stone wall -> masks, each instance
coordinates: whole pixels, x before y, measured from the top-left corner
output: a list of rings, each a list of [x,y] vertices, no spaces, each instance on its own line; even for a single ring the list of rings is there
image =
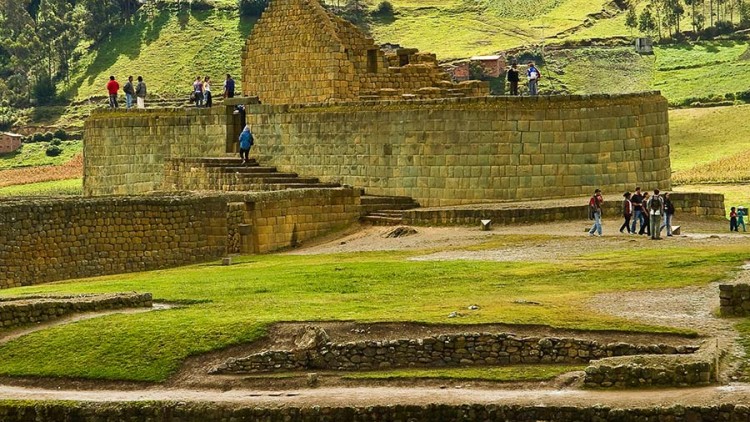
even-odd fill
[[[264,165],[273,165],[282,170],[365,188],[372,195],[411,196],[424,206],[436,206],[509,200],[588,196],[596,187],[608,192],[623,192],[636,187],[670,189],[670,173],[667,102],[658,92],[612,96],[498,97],[440,100],[373,102],[361,102],[331,105],[272,106],[251,104],[247,120],[252,123],[256,141],[253,152]]]
[[[349,188],[338,188],[223,195],[116,197],[6,200],[0,203],[0,289],[58,280],[165,268],[216,259],[232,252],[260,253],[297,245],[302,242],[353,223],[359,216],[359,192]]]
[[[273,0],[254,27],[242,56],[243,77],[241,90],[247,95],[258,96],[264,104],[297,104],[343,100],[355,100],[365,96],[371,98],[409,96],[432,97],[488,95],[488,84],[477,81],[454,85],[447,74],[440,68],[434,55],[421,53],[414,49],[399,49],[387,55],[375,43],[352,24],[329,12],[316,0]]]
[[[233,358],[213,370],[212,373],[245,373],[316,369],[335,370],[363,370],[420,367],[442,367],[553,363],[584,363],[597,358],[643,354],[665,354],[692,353],[696,348],[682,346],[676,347],[662,344],[656,345],[636,345],[624,343],[602,344],[596,341],[571,338],[537,337],[520,337],[506,333],[467,333],[456,335],[442,335],[420,339],[408,339],[384,341],[364,341],[339,344],[327,341],[325,336],[319,335],[317,341],[311,342],[309,348],[287,351],[267,351],[241,358]]]
[[[738,284],[734,285],[719,285],[720,303],[720,315],[728,317],[740,317],[750,315],[750,285],[746,284]]]
[[[542,404],[533,405],[493,403],[452,405],[448,404],[344,406],[300,406],[292,404],[282,406],[178,401],[138,401],[114,403],[48,401],[44,402],[24,401],[0,401],[0,418],[5,422],[61,421],[94,422],[148,421],[153,422],[283,422],[287,421],[304,422],[364,422],[409,421],[413,422],[496,421],[534,422],[541,421],[572,422],[593,422],[598,421],[621,422],[662,421],[679,422],[705,422],[712,421],[747,422],[750,418],[750,407],[745,404],[724,402],[710,405],[661,405],[624,408],[601,404],[589,406]]]
[[[210,109],[172,109],[122,110],[97,110],[85,121],[84,136],[84,194],[88,196],[95,195],[131,195],[160,190],[163,182],[165,160],[170,158],[212,156],[225,154],[228,132],[233,118],[226,107],[215,107]]]
[[[144,294],[132,293],[124,293],[120,294],[61,296],[40,296],[6,297],[0,298],[0,328],[5,329],[28,324],[45,322],[63,317],[70,314],[128,308],[150,308],[152,304],[152,296],[149,292]]]

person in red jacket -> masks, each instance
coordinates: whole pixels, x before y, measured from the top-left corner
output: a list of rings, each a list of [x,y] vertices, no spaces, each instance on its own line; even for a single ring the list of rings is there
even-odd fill
[[[109,81],[106,86],[108,91],[109,97],[109,102],[110,108],[117,108],[118,106],[117,98],[120,87],[119,83],[116,81],[114,76],[110,76]]]

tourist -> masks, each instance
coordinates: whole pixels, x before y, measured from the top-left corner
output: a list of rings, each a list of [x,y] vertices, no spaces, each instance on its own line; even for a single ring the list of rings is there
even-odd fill
[[[664,219],[660,228],[659,233],[665,226],[666,228],[667,236],[669,237],[673,236],[672,231],[672,219],[675,212],[675,208],[671,201],[669,192],[665,192],[663,196],[664,206]]]
[[[652,240],[660,240],[661,222],[665,207],[664,206],[664,202],[658,189],[655,189],[652,197],[647,202],[647,206],[649,213],[650,227],[649,225],[650,236]]]
[[[114,109],[118,108],[118,103],[117,98],[120,87],[118,82],[115,80],[115,76],[110,76],[109,81],[106,86],[108,92],[109,98],[109,106]]]
[[[135,90],[133,84],[133,77],[128,75],[128,79],[123,88],[125,94],[126,100],[126,109],[131,109],[135,98]]]
[[[642,209],[642,215],[644,222],[640,229],[638,233],[640,235],[646,235],[650,236],[650,216],[647,207],[646,209],[649,197],[649,192],[643,192]]]
[[[208,108],[212,107],[212,98],[210,81],[210,77],[206,76],[204,79],[203,87],[205,99],[205,107],[209,107]]]
[[[593,225],[589,231],[589,235],[594,237],[595,233],[599,236],[602,236],[602,225],[601,220],[603,199],[602,194],[600,189],[596,189],[589,202],[589,210],[590,216],[594,221]]]
[[[538,92],[538,82],[541,78],[541,74],[535,66],[535,62],[529,62],[528,65],[527,74],[529,90],[529,95],[535,96]]]
[[[233,98],[235,94],[235,82],[232,78],[230,74],[226,74],[226,79],[224,83],[223,90],[223,97],[226,98]]]
[[[746,232],[746,228],[744,220],[744,218],[747,214],[747,211],[745,207],[739,207],[737,208],[738,222],[738,227],[741,226],[743,227],[743,232]]]
[[[630,224],[630,220],[632,216],[632,204],[630,200],[631,196],[631,192],[625,192],[623,196],[624,197],[623,204],[623,209],[622,207],[623,212],[624,222],[619,231],[622,233],[626,228],[629,234],[631,234]]]
[[[736,209],[735,207],[731,207],[730,210],[730,231],[733,231],[738,232],[738,221]]]
[[[251,129],[250,125],[246,125],[241,134],[239,138],[240,146],[240,156],[242,159],[242,163],[243,165],[249,162],[249,153],[250,149],[254,143],[254,138]]]
[[[145,99],[147,94],[147,90],[145,82],[143,82],[142,76],[138,76],[137,79],[138,82],[136,86],[135,92],[137,103],[137,109],[145,109]]]
[[[518,95],[519,71],[517,69],[517,64],[513,63],[507,72],[507,79],[510,85],[510,95],[514,96]]]
[[[641,193],[641,188],[636,186],[635,193],[631,195],[631,200],[633,211],[633,219],[631,228],[630,233],[633,234],[637,233],[636,229],[638,221],[640,223],[640,227],[642,232],[645,222],[645,218],[643,214],[643,196]]]
[[[202,107],[204,98],[203,89],[203,83],[200,76],[197,76],[193,84],[193,96],[196,107]]]

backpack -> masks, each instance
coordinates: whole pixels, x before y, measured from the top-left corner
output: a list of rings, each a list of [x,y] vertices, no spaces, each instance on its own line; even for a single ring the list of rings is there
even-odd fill
[[[653,211],[661,211],[662,207],[662,201],[661,197],[657,196],[655,196],[651,198],[650,203],[650,209]]]

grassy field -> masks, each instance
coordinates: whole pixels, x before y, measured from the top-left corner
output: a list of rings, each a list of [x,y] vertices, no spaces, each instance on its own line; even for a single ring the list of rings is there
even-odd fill
[[[45,152],[50,143],[45,142],[22,144],[21,148],[12,153],[0,154],[0,170],[25,167],[59,165],[69,162],[72,158],[81,153],[83,149],[83,141],[63,141],[60,146],[62,152],[59,156],[53,157],[48,157]]]
[[[663,288],[705,284],[729,275],[746,259],[745,251],[721,247],[696,249],[663,248],[658,255],[645,248],[624,256],[619,253],[601,253],[565,263],[423,262],[406,261],[413,254],[393,252],[314,256],[256,256],[241,258],[239,264],[227,267],[211,264],[144,273],[113,276],[2,291],[1,296],[37,293],[87,293],[133,291],[152,292],[155,300],[194,304],[185,307],[133,315],[118,315],[78,322],[37,332],[0,347],[0,375],[60,376],[151,381],[162,381],[170,375],[186,357],[261,337],[269,323],[280,321],[318,321],[335,320],[464,323],[501,322],[590,329],[665,330],[591,312],[579,312],[580,304],[596,292],[653,289],[653,279],[658,277]],[[462,318],[447,319],[449,312],[464,310]],[[528,306],[516,300],[537,301],[542,306]],[[481,305],[479,311],[464,311],[471,304]],[[665,278],[661,275],[666,268],[673,277]],[[636,270],[642,277],[631,277]]]
[[[82,179],[69,179],[54,181],[50,181],[0,187],[0,197],[17,196],[46,196],[69,195],[74,195],[78,196],[82,195]]]

